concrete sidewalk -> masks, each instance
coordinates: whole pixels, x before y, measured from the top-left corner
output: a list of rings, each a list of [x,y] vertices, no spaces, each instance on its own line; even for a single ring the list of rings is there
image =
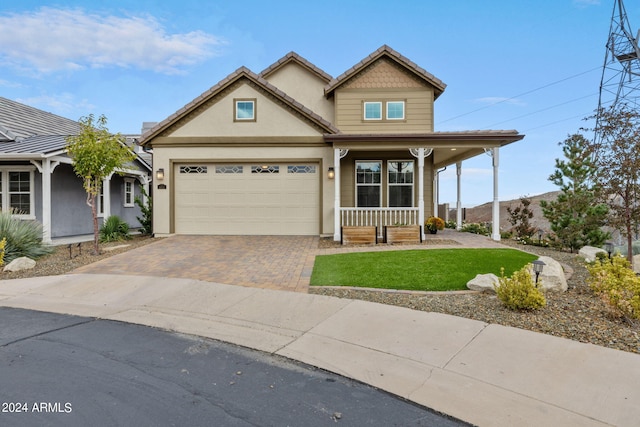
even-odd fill
[[[531,332],[442,314],[423,312],[379,304],[298,293],[218,284],[187,279],[89,274],[0,281],[0,305],[130,322],[216,339],[295,359],[363,382],[474,424],[484,426],[636,426],[640,417],[640,355],[633,354]]]

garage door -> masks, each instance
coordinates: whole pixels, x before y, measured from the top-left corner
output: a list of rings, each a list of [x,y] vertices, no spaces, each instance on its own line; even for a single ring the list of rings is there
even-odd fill
[[[271,163],[269,164],[180,164],[175,166],[175,233],[182,234],[257,235],[319,235],[319,168],[317,164],[291,163]]]

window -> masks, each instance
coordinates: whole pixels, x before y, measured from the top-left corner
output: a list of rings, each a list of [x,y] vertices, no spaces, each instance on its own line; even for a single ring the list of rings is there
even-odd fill
[[[404,101],[391,101],[387,102],[386,117],[388,120],[404,120]]]
[[[414,199],[413,191],[414,175],[414,165],[413,161],[388,161],[388,207],[412,207]]]
[[[220,165],[215,167],[215,173],[218,174],[242,174],[243,172],[243,166],[241,165]]]
[[[256,121],[256,99],[234,99],[234,121]]]
[[[179,171],[179,173],[184,174],[206,174],[208,170],[206,166],[180,166]]]
[[[364,120],[382,120],[382,102],[364,102]]]
[[[275,174],[279,173],[279,166],[277,165],[262,165],[258,166],[251,166],[251,173],[258,173]]]
[[[98,216],[103,216],[104,214],[104,181],[103,183],[100,187],[100,191],[97,198],[97,210]]]
[[[7,212],[12,212],[16,215],[25,218],[32,219],[36,217],[33,211],[34,203],[34,169],[30,167],[19,167],[0,168],[0,210]]]
[[[381,177],[382,161],[356,161],[356,203],[357,207],[380,207],[381,203]]]
[[[287,167],[287,172],[290,173],[303,174],[312,173],[316,173],[316,166],[314,165],[290,165],[288,166]]]
[[[134,180],[130,178],[125,178],[124,183],[124,204],[123,202],[124,207],[133,207],[134,205]]]

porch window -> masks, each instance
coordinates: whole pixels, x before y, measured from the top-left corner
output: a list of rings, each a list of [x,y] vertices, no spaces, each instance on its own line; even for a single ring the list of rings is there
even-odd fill
[[[387,169],[388,171],[388,207],[412,207],[414,199],[413,189],[414,177],[414,161],[397,161],[388,161]]]
[[[126,207],[133,207],[134,205],[134,180],[129,178],[125,178],[124,183],[124,201],[123,206]]]
[[[356,161],[356,199],[357,207],[381,207],[381,179],[382,161]]]
[[[364,120],[382,120],[382,102],[364,102]]]
[[[6,212],[12,212],[17,216],[26,219],[35,219],[34,206],[34,168],[27,166],[16,166],[8,168],[0,168],[0,210]]]

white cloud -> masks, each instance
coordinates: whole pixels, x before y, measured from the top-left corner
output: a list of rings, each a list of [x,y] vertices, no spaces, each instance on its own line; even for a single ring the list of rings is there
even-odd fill
[[[153,16],[129,16],[125,17],[91,14],[79,9],[56,9],[44,7],[34,12],[0,15],[0,57],[4,62],[19,68],[28,69],[35,67],[38,72],[46,73],[61,70],[73,70],[85,68],[116,67],[145,69],[168,74],[180,73],[185,66],[200,62],[216,54],[215,48],[224,44],[224,40],[201,31],[195,31],[179,34],[169,34]]]
[[[36,97],[22,98],[16,99],[16,101],[21,103],[41,109],[45,111],[50,111],[63,116],[79,110],[81,111],[94,110],[95,106],[91,104],[85,99],[81,100],[77,100],[74,95],[68,93],[64,93],[57,96],[53,96],[45,95]],[[67,117],[74,120],[74,117]]]

